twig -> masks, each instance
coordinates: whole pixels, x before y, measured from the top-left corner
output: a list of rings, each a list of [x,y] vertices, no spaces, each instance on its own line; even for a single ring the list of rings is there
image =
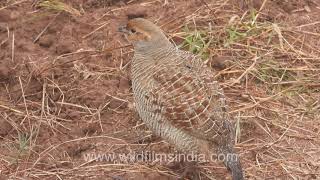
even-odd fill
[[[44,33],[48,28],[56,19],[61,13],[60,11],[47,25],[38,35],[34,40],[33,43],[36,43],[39,39]]]
[[[12,52],[11,50],[12,54],[11,61],[14,62],[15,53],[14,49],[15,51],[15,35],[13,31],[12,36]]]
[[[249,66],[251,67],[249,67],[245,70],[246,71],[242,73],[241,76],[236,79],[230,86],[234,86],[236,84],[240,83],[240,80],[253,68],[254,68],[255,65],[257,61],[257,59],[261,58],[256,56],[253,58],[254,62]]]
[[[264,0],[255,18],[254,17],[254,22],[253,20],[252,24],[256,24],[255,23],[263,9],[265,5],[268,0]]]
[[[1,48],[2,44],[4,44],[7,40],[8,42],[8,40],[10,37],[10,30],[8,26],[8,24],[6,28],[7,32],[7,38],[1,41],[0,46]]]
[[[315,21],[317,22],[313,22],[311,23],[305,24],[298,26],[294,27],[296,28],[300,28],[304,27],[309,26],[320,24],[320,21]]]
[[[205,1],[206,0],[200,0],[210,11],[211,13],[212,10],[209,6]]]
[[[0,107],[11,111],[15,112],[19,114],[25,114],[23,112],[9,107],[1,104],[0,103]]]
[[[97,31],[101,29],[108,24],[109,24],[109,22],[105,22],[105,23],[91,32],[86,35],[82,37],[84,39],[90,36],[96,32]]]
[[[19,79],[20,87],[22,92],[22,96],[24,103],[26,112],[26,116],[30,122],[29,115],[27,104],[26,102],[24,89],[22,83],[20,75],[18,78]],[[23,119],[20,124],[20,125],[23,124],[23,123],[25,119]]]
[[[230,111],[230,113],[233,113],[246,110],[247,109],[253,108],[260,104],[264,102],[269,101],[269,100],[274,98],[289,90],[293,88],[295,86],[292,86],[274,95],[270,96],[266,98],[264,98],[261,100],[252,105],[241,108],[236,110]]]
[[[129,103],[129,101],[124,99],[118,98],[120,97],[113,96],[107,93],[105,93],[106,95],[113,98],[122,102]]]
[[[26,1],[30,1],[28,0],[22,0],[14,3],[0,8],[0,11],[9,7],[12,6],[22,3]]]

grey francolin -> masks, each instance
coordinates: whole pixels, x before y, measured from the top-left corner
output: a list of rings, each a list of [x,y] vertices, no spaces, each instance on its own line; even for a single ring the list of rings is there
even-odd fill
[[[230,121],[230,117],[228,112],[224,94],[217,82],[213,78],[213,72],[202,62],[200,58],[188,52],[182,51],[176,48],[166,37],[160,28],[148,20],[141,18],[130,19],[126,28],[119,29],[120,31],[129,33],[128,38],[132,43],[134,47],[134,55],[132,63],[132,86],[135,104],[137,110],[141,118],[150,129],[157,135],[161,137],[173,145],[179,150],[185,153],[192,153],[203,154],[207,156],[218,155],[224,156],[224,163],[231,172],[233,180],[239,180],[243,179],[243,174],[239,158],[233,149],[235,136],[233,127]]]

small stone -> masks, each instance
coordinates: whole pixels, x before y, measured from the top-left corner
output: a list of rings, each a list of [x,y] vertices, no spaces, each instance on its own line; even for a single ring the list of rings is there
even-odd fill
[[[12,11],[10,14],[10,20],[15,20],[19,18],[20,14],[20,12],[18,11]]]
[[[261,0],[252,0],[252,5],[254,9],[259,10],[261,8],[263,1]]]
[[[54,42],[55,40],[55,36],[51,35],[46,35],[42,36],[39,40],[39,45],[45,48],[50,48]]]
[[[6,176],[7,175],[1,174],[0,175],[0,180],[6,180],[10,178]]]
[[[288,3],[289,4],[283,4],[282,7],[284,11],[288,13],[292,13],[295,8],[292,4]]]
[[[0,10],[0,22],[7,22],[11,20],[10,15],[10,11],[6,9],[2,9],[4,10]]]
[[[128,103],[127,102],[119,101],[121,100],[111,99],[110,103],[108,105],[109,108],[112,109],[116,109],[118,108],[123,109],[127,107]]]
[[[73,111],[69,113],[68,116],[73,119],[78,119],[80,116],[79,112]]]
[[[68,109],[66,113],[67,115],[67,117],[72,118],[70,119],[76,120],[80,119],[80,112],[70,109]]]
[[[71,53],[73,50],[73,44],[72,40],[64,39],[66,40],[63,40],[57,45],[56,49],[56,53],[59,55],[65,54],[67,53]]]
[[[93,134],[98,132],[100,131],[100,127],[99,124],[95,123],[91,123],[88,125],[82,130],[83,135],[89,135],[89,136],[93,135]]]
[[[2,81],[6,81],[10,79],[10,68],[8,64],[5,62],[8,62],[8,59],[5,59],[4,62],[0,62],[0,82]]]
[[[0,32],[6,32],[7,30],[8,24],[6,23],[0,22]]]
[[[126,78],[121,78],[119,82],[119,87],[120,91],[129,92],[130,88],[130,81]]]
[[[0,138],[1,138],[5,136],[9,133],[12,128],[11,124],[6,121],[7,120],[1,119],[0,120]]]
[[[210,66],[215,69],[222,70],[226,68],[226,64],[228,59],[228,57],[222,56],[216,56],[215,58],[214,56],[210,62]]]
[[[304,8],[306,11],[306,12],[310,13],[311,11],[310,7],[307,5],[305,5]]]

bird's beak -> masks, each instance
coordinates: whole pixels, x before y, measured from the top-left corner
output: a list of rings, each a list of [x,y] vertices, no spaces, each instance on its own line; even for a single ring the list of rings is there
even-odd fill
[[[118,29],[118,31],[123,33],[130,34],[130,32],[127,28],[126,26],[120,26]]]

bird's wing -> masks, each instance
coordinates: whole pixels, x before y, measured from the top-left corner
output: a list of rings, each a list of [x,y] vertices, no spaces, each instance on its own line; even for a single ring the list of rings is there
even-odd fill
[[[214,136],[226,134],[224,121],[228,120],[227,115],[224,95],[216,81],[214,81],[212,71],[204,66],[200,59],[194,56],[186,55],[183,54],[174,58],[176,63],[168,64],[154,73],[153,78],[157,84],[150,92],[149,96],[153,99],[155,99],[154,104],[161,108],[155,113],[161,113],[173,126],[201,136],[202,138],[207,137],[211,139]]]

